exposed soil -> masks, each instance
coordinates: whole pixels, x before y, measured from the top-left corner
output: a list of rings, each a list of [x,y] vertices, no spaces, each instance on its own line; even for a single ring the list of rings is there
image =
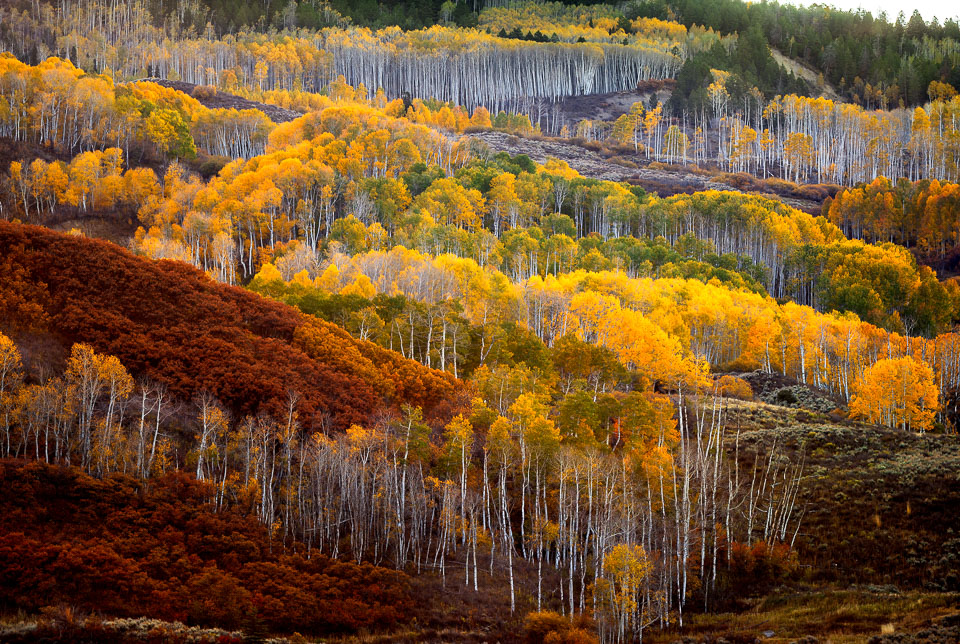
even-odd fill
[[[536,162],[543,163],[550,157],[565,161],[573,168],[586,177],[604,180],[619,181],[626,181],[643,186],[643,183],[668,185],[676,189],[671,194],[709,189],[732,190],[733,186],[717,183],[711,183],[708,189],[709,176],[652,169],[648,167],[631,167],[608,159],[602,154],[577,144],[556,140],[523,138],[500,132],[489,131],[470,134],[475,138],[484,141],[494,152],[505,151],[512,155],[525,154]]]
[[[634,103],[641,101],[645,106],[650,104],[651,100],[665,103],[670,98],[675,82],[671,79],[642,81],[635,90],[611,93],[573,96],[562,99],[556,104],[566,123],[574,123],[585,119],[611,121],[628,112]]]
[[[290,121],[302,116],[302,113],[277,106],[249,100],[238,96],[217,91],[215,95],[208,97],[196,98],[200,103],[209,109],[234,109],[238,110],[253,109],[260,110],[276,123],[280,123]],[[141,80],[153,82],[159,85],[180,91],[192,96],[197,85],[181,81],[151,78],[141,79]]]
[[[774,60],[783,68],[793,73],[794,75],[803,79],[810,83],[811,87],[820,89],[822,96],[835,101],[840,100],[840,96],[829,82],[824,81],[822,86],[818,83],[819,73],[815,70],[798,61],[788,57],[778,50],[771,48],[771,54]]]

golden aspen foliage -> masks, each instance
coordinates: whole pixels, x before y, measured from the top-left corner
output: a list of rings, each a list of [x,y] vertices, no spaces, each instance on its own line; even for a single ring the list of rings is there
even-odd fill
[[[880,359],[867,369],[850,403],[850,415],[868,422],[906,430],[930,430],[933,426],[936,414],[940,407],[939,394],[935,383],[933,370],[925,363],[910,357]]]

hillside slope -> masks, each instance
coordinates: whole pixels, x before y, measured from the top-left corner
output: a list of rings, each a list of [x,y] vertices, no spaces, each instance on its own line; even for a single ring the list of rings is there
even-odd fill
[[[116,356],[133,373],[167,384],[173,394],[184,400],[204,390],[214,394],[235,413],[282,415],[289,390],[300,394],[299,410],[305,429],[341,428],[368,420],[379,407],[409,403],[430,410],[453,397],[458,387],[453,377],[427,368],[368,342],[356,340],[337,326],[306,317],[291,308],[241,289],[216,283],[200,271],[179,262],[146,260],[108,242],[60,234],[43,228],[0,222],[0,272],[6,277],[0,284],[0,328],[25,348],[25,362],[34,375],[62,362],[72,343],[85,342],[99,350]]]
[[[8,492],[0,501],[0,603],[28,610],[61,605],[78,616],[90,611],[116,616],[142,616],[231,629],[301,631],[309,633],[352,632],[359,628],[379,628],[406,620],[414,607],[408,575],[372,565],[338,561],[316,553],[305,556],[282,547],[253,515],[236,508],[216,510],[209,502],[211,487],[181,472],[170,472],[149,483],[118,474],[101,481],[70,468],[0,459],[0,483]],[[109,641],[92,632],[74,639],[62,633],[46,641]],[[187,641],[155,634],[155,641]],[[0,640],[10,641],[10,634],[0,633]]]

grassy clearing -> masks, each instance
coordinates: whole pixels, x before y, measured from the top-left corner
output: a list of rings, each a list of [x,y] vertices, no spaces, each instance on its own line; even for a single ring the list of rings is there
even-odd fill
[[[870,426],[851,421],[834,412],[819,412],[755,402],[734,402],[727,417],[727,448],[733,453],[733,437],[739,432],[740,472],[750,472],[756,458],[764,459],[774,445],[783,458],[799,459],[802,449],[805,466],[803,486],[796,502],[803,516],[796,546],[805,581],[831,587],[846,587],[852,584],[881,584],[934,592],[960,592],[960,462],[960,436],[937,434],[919,434]]]
[[[821,643],[846,644],[865,642],[874,635],[917,631],[940,618],[960,612],[960,593],[926,593],[916,592],[897,594],[859,590],[834,590],[834,591],[773,594],[759,600],[753,608],[741,613],[689,615],[683,631],[651,632],[643,638],[653,644],[673,642],[691,637],[695,641],[712,641],[721,637],[729,642],[753,642],[758,639],[773,644],[795,642],[811,635]],[[768,638],[763,635],[772,630],[773,636]]]

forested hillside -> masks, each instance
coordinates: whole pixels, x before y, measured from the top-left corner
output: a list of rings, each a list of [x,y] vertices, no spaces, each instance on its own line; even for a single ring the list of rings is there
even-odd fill
[[[454,379],[406,363],[366,342],[356,341],[337,327],[304,318],[284,307],[257,297],[241,289],[214,284],[207,276],[180,263],[167,262],[151,265],[112,244],[53,234],[40,228],[17,227],[0,222],[0,244],[4,272],[8,277],[0,289],[0,298],[5,304],[0,323],[6,329],[36,339],[37,371],[51,368],[46,360],[62,360],[71,344],[84,343],[116,357],[130,370],[168,388],[171,396],[188,399],[203,392],[212,394],[237,413],[283,415],[290,389],[301,395],[298,407],[305,426],[318,429],[326,422],[342,429],[352,423],[368,421],[379,405],[409,403],[431,408],[454,395]]]
[[[957,85],[960,79],[956,58],[960,37],[957,15],[947,8],[941,23],[925,23],[919,12],[906,10],[901,15],[885,15],[866,6],[863,12],[840,11],[826,5],[799,7],[786,3],[743,3],[736,0],[710,0],[703,2],[692,0],[642,0],[627,14],[677,20],[688,26],[698,23],[725,33],[744,34],[761,46],[769,45],[819,71],[824,80],[838,88],[844,98],[867,107],[893,106],[902,101],[908,108],[928,101],[927,88],[934,81]],[[762,55],[752,61],[746,58],[735,62],[734,71],[750,84],[769,82],[763,76],[770,64],[768,58]]]
[[[0,7],[0,477],[8,493],[0,503],[0,641],[480,641],[575,642],[776,641],[951,641],[956,629],[960,444],[960,138],[956,23],[724,0],[601,3],[399,0],[395,2],[175,0],[39,0]]]

